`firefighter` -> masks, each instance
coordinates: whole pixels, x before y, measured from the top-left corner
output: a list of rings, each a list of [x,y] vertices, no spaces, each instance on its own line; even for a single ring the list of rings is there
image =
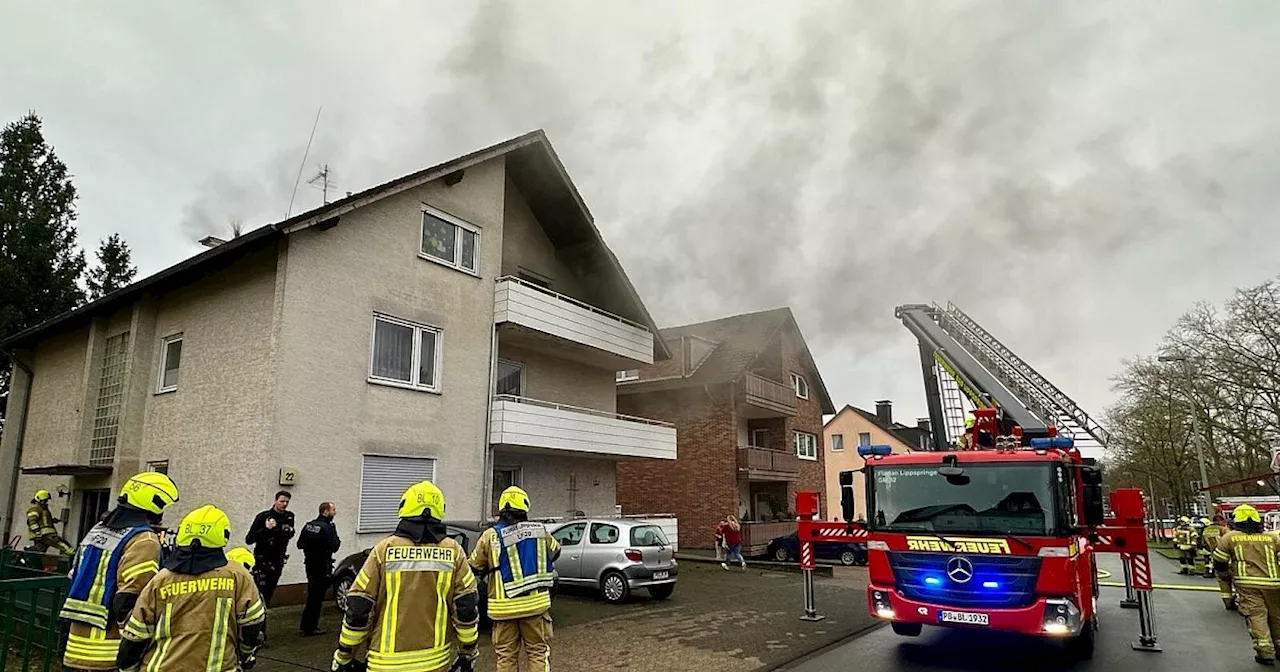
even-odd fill
[[[1211,558],[1213,553],[1221,539],[1229,530],[1224,517],[1220,514],[1216,514],[1210,526],[1206,527],[1203,542]],[[1224,604],[1224,608],[1230,611],[1234,611],[1238,608],[1230,579],[1229,573],[1214,571],[1212,561],[1210,567],[1211,575],[1217,579],[1220,591],[1220,596]]]
[[[237,547],[226,551],[226,555],[228,562],[238,563],[245,567],[251,573],[256,563],[254,555],[249,549],[242,547]]]
[[[499,502],[499,517],[496,525],[482,533],[471,555],[470,564],[479,575],[494,574],[488,581],[488,614],[493,622],[492,635],[496,672],[517,672],[521,651],[527,655],[530,670],[549,670],[550,644],[552,629],[550,590],[554,582],[553,565],[560,552],[560,547],[542,523],[528,521],[530,502],[526,491],[513,486],[502,492]]]
[[[62,521],[53,516],[48,507],[52,496],[47,490],[41,489],[36,491],[31,501],[31,505],[27,511],[26,516],[31,548],[40,553],[44,553],[51,548],[57,548],[63,555],[74,555],[74,548],[59,535],[55,526]]]
[[[452,669],[472,670],[477,654],[479,603],[476,582],[462,547],[450,536],[442,522],[445,512],[445,497],[438,487],[427,480],[409,487],[401,498],[398,514],[400,520],[394,532],[374,545],[349,591],[340,639],[330,667],[335,672],[343,672],[360,666],[353,659],[354,650],[367,642],[367,669],[371,672],[434,672]]]
[[[973,446],[973,439],[972,435],[975,422],[974,417],[967,417],[965,421],[965,430],[959,438],[957,448],[959,450],[970,450]]]
[[[1280,549],[1280,537],[1264,532],[1259,512],[1247,503],[1234,508],[1233,515],[1234,529],[1221,537],[1212,556],[1217,572],[1229,574],[1238,596],[1239,611],[1245,617],[1256,654],[1255,661],[1261,664],[1271,666],[1275,663],[1276,641],[1280,639],[1280,571],[1277,567],[1277,553]]]
[[[163,512],[178,499],[178,489],[166,475],[155,472],[141,472],[127,480],[119,493],[117,506],[106,514],[86,535],[75,558],[66,600],[59,616],[71,622],[63,662],[65,668],[96,670],[115,669],[120,641],[120,626],[126,622],[141,592],[158,570],[161,552],[160,541],[151,526],[160,524]]]
[[[1191,523],[1191,519],[1183,515],[1174,531],[1174,543],[1180,554],[1180,567],[1179,574],[1190,575],[1194,560],[1194,550],[1197,543]]]
[[[121,672],[134,672],[144,667],[148,670],[206,670],[213,672],[247,670],[253,667],[266,613],[253,577],[239,562],[230,562],[223,550],[230,539],[230,521],[225,513],[212,505],[203,505],[183,517],[177,532],[177,548],[141,593],[124,629],[117,662]]]
[[[1192,527],[1195,544],[1193,551],[1193,575],[1198,577],[1207,575],[1211,567],[1211,563],[1206,563],[1210,553],[1204,550],[1204,532],[1207,526],[1208,521],[1202,518],[1197,518],[1192,520]]]

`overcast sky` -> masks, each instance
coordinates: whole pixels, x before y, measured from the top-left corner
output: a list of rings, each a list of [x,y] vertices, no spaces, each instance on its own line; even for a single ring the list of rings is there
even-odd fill
[[[1258,283],[1280,272],[1276,213],[1280,197],[1280,5],[1274,2],[802,2],[379,2],[58,3],[1,1],[7,29],[0,40],[0,120],[35,110],[79,189],[80,228],[87,247],[113,231],[125,236],[144,275],[198,252],[197,237],[225,234],[232,218],[251,228],[283,217],[317,108],[324,108],[303,179],[328,162],[340,191],[360,189],[535,128],[545,129],[618,256],[661,326],[788,304],[794,309],[837,405],[891,398],[904,422],[926,413],[914,340],[892,315],[897,303],[955,301],[1085,407],[1099,414],[1112,398],[1108,380],[1125,358],[1151,350],[1174,319],[1194,301],[1222,301],[1235,286]],[[293,212],[319,205],[320,192],[302,184]]]

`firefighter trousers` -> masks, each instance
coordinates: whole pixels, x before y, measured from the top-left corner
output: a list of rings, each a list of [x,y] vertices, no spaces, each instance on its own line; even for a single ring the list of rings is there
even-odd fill
[[[1245,617],[1250,635],[1256,652],[1263,657],[1274,658],[1276,650],[1276,641],[1280,639],[1280,588],[1261,588],[1245,586],[1236,586],[1240,614]]]
[[[1235,602],[1235,596],[1231,580],[1228,575],[1218,574],[1216,576],[1220,592],[1220,596],[1225,606],[1230,607],[1231,604]]]
[[[549,672],[550,642],[552,635],[552,617],[548,611],[537,615],[523,618],[494,621],[491,636],[495,654],[495,672],[518,672],[520,655],[523,651],[529,661],[526,669],[532,672]]]
[[[1180,548],[1180,563],[1181,569],[1188,573],[1192,571],[1193,569],[1195,558],[1195,549],[1189,548]]]

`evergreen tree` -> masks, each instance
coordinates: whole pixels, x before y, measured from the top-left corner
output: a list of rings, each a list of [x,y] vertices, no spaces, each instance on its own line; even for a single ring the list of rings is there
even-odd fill
[[[96,300],[131,283],[136,273],[136,268],[132,265],[130,248],[117,234],[113,234],[101,242],[97,253],[98,265],[89,270],[86,281],[89,292],[88,300]]]
[[[0,132],[0,340],[80,305],[85,299],[78,282],[85,269],[84,253],[78,248],[74,206],[76,194],[66,167],[43,138],[41,119],[33,112],[7,125]],[[11,363],[4,353],[0,353],[0,410],[8,394]]]

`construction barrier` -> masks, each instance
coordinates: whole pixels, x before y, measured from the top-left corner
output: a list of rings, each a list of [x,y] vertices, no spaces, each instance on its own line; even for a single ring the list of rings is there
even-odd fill
[[[0,672],[49,672],[54,664],[60,660],[61,646],[64,641],[62,623],[58,617],[69,586],[69,558],[3,548],[0,552]]]

